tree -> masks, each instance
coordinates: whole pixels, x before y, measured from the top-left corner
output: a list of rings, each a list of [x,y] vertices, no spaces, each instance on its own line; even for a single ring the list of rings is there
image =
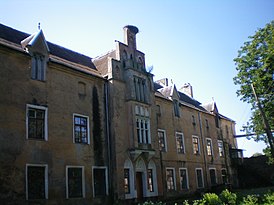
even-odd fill
[[[238,97],[241,97],[241,100],[250,104],[252,108],[252,114],[248,124],[248,130],[257,134],[253,138],[257,141],[264,141],[272,156],[274,159],[274,140],[273,136],[274,120],[274,95],[273,97],[274,86],[274,21],[270,21],[264,28],[258,29],[254,35],[249,37],[249,41],[245,42],[238,52],[238,56],[234,60],[238,74],[233,78],[235,85],[241,85],[237,92]],[[257,91],[254,94],[252,87]],[[266,123],[268,123],[268,130],[266,124]],[[263,114],[266,119],[263,119]],[[256,100],[256,94],[258,98]]]

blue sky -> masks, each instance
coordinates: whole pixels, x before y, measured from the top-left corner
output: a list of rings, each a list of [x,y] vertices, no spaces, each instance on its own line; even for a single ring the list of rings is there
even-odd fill
[[[237,56],[237,52],[250,35],[254,34],[257,29],[263,27],[272,20],[274,20],[274,0],[222,0],[218,1],[188,0],[174,0],[164,1],[150,0],[126,1],[118,0],[114,1],[108,0],[95,1],[81,0],[74,1],[70,0],[49,0],[45,1],[31,0],[0,0],[1,4],[0,13],[0,22],[11,27],[31,34],[37,31],[39,21],[47,40],[54,43],[91,57],[95,57],[115,48],[115,40],[123,41],[123,32],[122,28],[126,25],[136,25],[140,31],[137,37],[137,48],[146,54],[146,66],[153,66],[154,80],[167,77],[175,83],[178,89],[185,83],[189,83],[193,86],[194,98],[203,103],[209,102],[214,98],[220,112],[236,121],[237,134],[240,134],[241,127],[250,118],[250,106],[240,101],[236,94],[237,87],[233,83],[232,78],[237,74],[233,60]],[[255,143],[251,140],[241,139],[237,141],[239,148],[245,149],[244,155],[249,156],[256,152],[262,152],[263,143]]]

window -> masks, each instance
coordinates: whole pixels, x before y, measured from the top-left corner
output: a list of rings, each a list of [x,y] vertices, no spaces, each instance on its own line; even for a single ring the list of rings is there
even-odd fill
[[[209,124],[207,119],[205,120],[206,126],[207,130],[209,128]]]
[[[225,156],[224,155],[223,142],[220,140],[218,140],[218,143],[219,155],[221,157]]]
[[[192,137],[193,147],[193,153],[197,155],[200,154],[200,151],[199,138],[195,136]]]
[[[192,123],[194,127],[196,124],[196,120],[194,115],[192,115]]]
[[[76,114],[73,115],[74,131],[74,143],[79,143],[88,144],[90,143],[89,138],[89,117]]]
[[[176,190],[175,178],[174,174],[175,172],[174,168],[168,168],[166,169],[166,173],[167,189],[169,191]]]
[[[215,124],[218,129],[220,126],[219,121],[219,117],[217,113],[215,115]]]
[[[107,172],[107,168],[105,167],[93,167],[93,180],[94,184],[93,189],[93,193],[94,197],[100,197],[107,196],[108,194],[108,189]]]
[[[124,189],[126,194],[129,194],[130,192],[130,171],[127,167],[125,170],[124,168]]]
[[[196,176],[197,188],[204,188],[204,184],[203,177],[202,168],[196,168],[195,172],[196,170]]]
[[[32,57],[32,61],[31,74],[31,78],[36,80],[45,81],[46,69],[46,60],[45,56],[42,55],[37,53],[34,53]]]
[[[174,99],[173,102],[174,109],[174,113],[176,117],[180,117],[179,106],[179,102],[178,101]]]
[[[134,178],[133,174],[134,172],[133,165],[130,159],[126,159],[124,163],[124,184],[125,198],[127,199],[134,198],[134,182]]]
[[[42,106],[31,105],[27,104],[27,106],[26,127],[27,134],[26,135],[28,139],[34,139],[43,140],[47,140],[48,135],[47,132],[47,108]]]
[[[177,153],[181,153],[181,154],[185,153],[184,146],[184,138],[182,133],[180,133],[176,132],[176,143]]]
[[[181,190],[189,189],[188,188],[188,176],[187,169],[185,168],[180,168],[179,171],[180,178],[180,182]]]
[[[150,120],[149,116],[148,109],[141,106],[137,106],[135,107],[136,119],[136,128],[138,143],[141,144],[151,144],[150,131]]]
[[[67,166],[66,169],[66,198],[84,198],[85,196],[84,176],[84,167],[80,166]]]
[[[165,152],[167,151],[166,142],[166,135],[165,130],[158,130],[159,147],[160,151]]]
[[[35,165],[27,164],[26,167],[26,199],[47,199],[48,197],[48,166],[46,165]]]
[[[213,186],[217,184],[217,183],[216,169],[215,168],[211,168],[210,170],[209,168],[210,176],[211,186]]]
[[[212,144],[212,140],[208,138],[206,140],[207,154],[209,156],[213,156]]]
[[[147,96],[146,96],[147,94],[146,83],[145,79],[140,78],[135,76],[133,80],[134,80],[135,97],[136,100],[139,101],[143,102],[147,102]]]
[[[227,175],[227,170],[226,169],[222,169],[221,171],[222,179],[223,184],[226,184],[228,182]]]
[[[148,189],[150,192],[154,192],[154,188],[153,177],[153,169],[148,169]]]

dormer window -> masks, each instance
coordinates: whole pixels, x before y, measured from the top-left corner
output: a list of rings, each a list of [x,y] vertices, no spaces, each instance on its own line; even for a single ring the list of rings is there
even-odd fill
[[[32,55],[32,59],[31,74],[31,78],[36,80],[45,81],[46,79],[46,63],[45,56],[37,53],[35,53]]]
[[[39,32],[32,35],[21,41],[22,48],[28,53],[30,54],[31,58],[31,78],[35,80],[44,81],[46,80],[46,68],[47,62],[49,58],[49,48],[46,41],[44,36],[42,30],[39,30]]]
[[[174,112],[176,117],[180,117],[179,108],[179,102],[177,100],[173,100]]]

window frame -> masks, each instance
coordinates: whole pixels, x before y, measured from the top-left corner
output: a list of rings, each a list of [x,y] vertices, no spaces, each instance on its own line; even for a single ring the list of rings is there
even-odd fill
[[[180,189],[183,190],[188,190],[189,188],[189,183],[188,172],[187,168],[179,168],[179,172],[180,184]],[[186,172],[186,184],[187,188],[183,188],[182,186],[181,173],[182,170],[185,170]]]
[[[193,134],[192,139],[193,153],[195,155],[200,155],[201,154],[200,145],[200,141],[198,136],[194,136]],[[197,139],[197,148],[198,150],[196,153],[196,147],[195,149],[196,146],[193,145],[196,145],[196,141],[194,144],[194,139]]]
[[[135,105],[135,128],[136,136],[138,144],[149,145],[151,145],[151,134],[150,121],[150,117],[149,113],[148,108],[139,105]]]
[[[210,138],[206,138],[206,146],[207,156],[213,157],[214,154],[213,151],[212,139]],[[208,145],[208,140],[210,143],[210,155],[209,153],[208,150],[209,152],[208,147],[209,149]]]
[[[85,198],[85,171],[84,166],[79,166],[67,165],[66,168],[66,199],[79,198]],[[71,168],[82,169],[82,197],[69,197],[69,181],[68,170]]]
[[[197,188],[200,189],[204,188],[205,185],[204,184],[203,169],[201,168],[196,168],[195,170],[196,182]],[[202,184],[201,188],[199,185],[198,176],[198,171],[197,173],[198,170],[201,171],[201,176]]]
[[[185,149],[184,134],[181,132],[175,132],[176,146],[176,150],[178,154],[185,154]],[[179,152],[178,145],[178,139],[181,139],[182,145],[183,143],[183,148],[182,153],[180,150]],[[181,138],[178,137],[179,135],[180,137]]]
[[[154,170],[152,168],[148,168],[147,171],[147,180],[148,182],[147,187],[149,192],[151,193],[155,192],[154,181]],[[152,187],[152,190],[149,188]],[[150,175],[151,172],[151,177]]]
[[[45,191],[45,198],[43,199],[48,199],[48,165],[46,164],[28,164],[27,162],[25,170],[25,180],[26,196],[26,200],[36,200],[34,199],[29,199],[28,186],[28,167],[44,167],[45,171],[44,169],[44,175]]]
[[[222,183],[224,184],[228,183],[228,176],[227,169],[226,168],[222,168],[221,171]],[[225,171],[225,175],[224,176],[223,171]],[[225,176],[225,181],[224,179]]]
[[[222,140],[218,140],[218,147],[219,157],[224,157],[224,145]]]
[[[179,119],[180,115],[180,110],[179,101],[177,99],[173,99],[173,108],[175,117],[178,117]]]
[[[175,168],[171,167],[166,167],[166,185],[167,191],[176,191],[177,190],[176,183],[176,179]],[[172,177],[173,185],[174,189],[168,189],[168,180],[167,176],[168,178],[167,172],[168,170],[172,170],[172,174],[173,172]]]
[[[95,193],[95,186],[94,181],[95,183],[94,176],[94,170],[96,169],[100,169],[105,170],[105,181],[106,193],[105,197],[109,195],[108,189],[109,190],[108,174],[108,170],[106,166],[92,166],[92,178],[93,184],[92,182],[93,194],[94,199],[96,197],[103,197],[101,196],[96,196]]]
[[[90,127],[89,116],[84,115],[76,113],[73,113],[73,143],[76,144],[88,144],[89,146],[90,142]],[[86,118],[87,120],[87,142],[85,143],[81,142],[83,141],[79,142],[76,142],[75,139],[75,117]]]
[[[159,147],[161,149],[158,149],[162,152],[167,152],[167,146],[166,135],[166,131],[162,129],[158,129],[157,135],[158,133]],[[163,133],[163,137],[164,147],[160,146],[160,143],[159,132]]]
[[[210,181],[211,186],[216,186],[218,183],[217,177],[217,173],[216,168],[209,168],[209,173]],[[211,174],[210,173],[213,169],[214,170],[215,178],[215,184],[212,183]]]
[[[33,52],[31,56],[31,79],[41,81],[46,81],[46,75],[47,61],[46,56],[40,53],[36,52]]]
[[[26,139],[34,140],[47,141],[48,141],[48,108],[44,106],[35,105],[31,104],[27,104],[26,107]],[[42,110],[44,111],[44,138],[30,138],[29,135],[29,109]]]
[[[125,194],[130,194],[131,192],[131,188],[130,183],[131,185],[130,172],[130,168],[126,168],[124,167],[124,190]],[[128,174],[127,179],[125,176],[126,170],[128,171]],[[128,191],[125,190],[125,189],[126,185],[128,189]],[[127,180],[127,184],[125,182],[126,182],[126,178]]]

